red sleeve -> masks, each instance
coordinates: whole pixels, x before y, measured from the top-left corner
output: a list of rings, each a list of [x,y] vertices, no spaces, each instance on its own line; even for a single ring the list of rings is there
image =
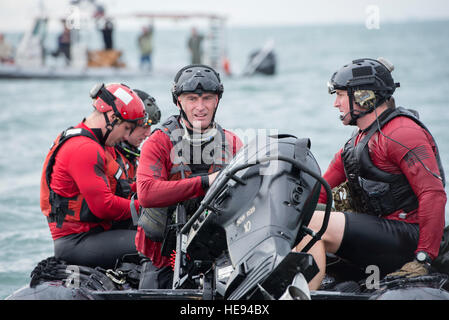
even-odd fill
[[[143,145],[137,173],[137,187],[138,197],[142,206],[147,207],[167,206],[184,200],[188,197],[194,197],[204,194],[202,190],[200,177],[175,181],[167,181],[172,165],[170,159],[170,152],[172,145],[167,135],[160,131],[156,131]],[[153,265],[159,268],[170,265],[170,259],[160,255],[162,243],[152,241],[146,237],[143,229],[138,227],[135,240],[137,250],[152,260]],[[233,156],[243,145],[239,137],[231,132],[224,130],[229,149],[232,151]]]
[[[201,184],[201,177],[197,177],[173,181],[168,180],[172,164],[170,154],[172,148],[172,144],[168,136],[159,130],[151,135],[143,144],[137,172],[137,192],[140,203],[143,207],[165,207],[185,200],[202,196],[205,194]]]
[[[335,187],[346,181],[346,177],[341,156],[343,149],[340,150],[334,157],[326,171],[322,177],[327,181],[331,188]],[[322,186],[318,203],[326,203],[327,199],[327,195],[324,186]]]
[[[440,175],[434,152],[435,144],[431,136],[423,129],[409,119],[402,119],[402,121],[396,121],[398,127],[386,135],[407,147],[406,149],[393,141],[382,136],[379,136],[379,141],[384,140],[382,144],[386,145],[388,157],[393,163],[398,165],[406,177],[419,201],[419,206],[417,212],[419,227],[419,239],[417,251],[427,251],[434,259],[438,254],[439,248],[442,235],[445,224],[445,214],[446,194],[442,182],[431,174],[423,165],[424,164],[430,171]],[[418,161],[417,156],[424,163],[422,164]]]
[[[104,150],[97,144],[89,141],[79,145],[71,153],[67,167],[68,172],[76,183],[80,193],[84,196],[89,208],[94,215],[101,219],[108,220],[121,220],[130,218],[129,200],[116,196],[111,191],[105,172],[105,157]]]

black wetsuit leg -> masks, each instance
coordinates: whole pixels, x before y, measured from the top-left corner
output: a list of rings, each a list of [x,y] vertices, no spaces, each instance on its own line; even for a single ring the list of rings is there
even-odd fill
[[[340,247],[336,253],[336,255],[351,262],[363,268],[365,268],[370,265],[378,266],[381,275],[385,275],[400,268],[406,263],[413,260],[419,237],[419,228],[417,224],[413,224],[401,221],[391,220],[366,214],[352,213],[345,212],[346,223],[343,238]]]
[[[106,269],[114,268],[117,260],[126,254],[136,254],[135,240],[136,230],[126,230],[122,229],[105,231],[101,228],[97,229],[93,229],[88,232],[70,235],[54,240],[55,257],[66,261],[67,263],[92,267],[99,266]]]

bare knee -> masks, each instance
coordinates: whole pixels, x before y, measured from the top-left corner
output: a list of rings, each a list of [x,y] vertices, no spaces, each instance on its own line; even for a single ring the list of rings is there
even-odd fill
[[[345,215],[341,212],[331,212],[326,230],[321,238],[325,246],[326,252],[335,253],[340,246],[343,236],[345,225]],[[317,232],[322,228],[325,212],[323,211],[315,211],[309,224],[307,227],[315,232]]]

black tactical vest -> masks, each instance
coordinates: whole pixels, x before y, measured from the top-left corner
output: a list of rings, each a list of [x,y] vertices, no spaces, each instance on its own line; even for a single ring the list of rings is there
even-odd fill
[[[355,145],[356,138],[359,132],[356,132],[348,141],[345,145],[342,153],[342,157],[344,168],[346,174],[352,207],[357,212],[370,214],[378,216],[383,216],[388,215],[398,210],[402,210],[407,213],[418,208],[418,200],[404,174],[394,174],[383,171],[378,168],[373,164],[369,154],[368,143],[371,137],[380,129],[375,121],[371,126],[366,129],[366,135]],[[389,109],[382,113],[379,117],[380,128],[393,119],[399,116],[404,116],[410,118],[428,132],[429,131],[413,112],[400,107],[393,110]],[[435,143],[436,151],[435,155],[441,176],[444,186],[445,182],[444,173],[437,148]]]
[[[218,144],[213,140],[197,147],[192,147],[189,143],[184,141],[183,138],[179,133],[184,131],[179,124],[179,116],[170,116],[162,126],[161,131],[168,135],[173,145],[175,154],[174,163],[170,173],[170,176],[182,171],[182,175],[186,177],[188,176],[192,177],[198,175],[211,173],[222,169],[232,157],[227,142],[224,131],[220,125],[216,124],[216,128],[221,139]],[[198,155],[202,156],[205,154],[204,150],[206,147],[209,151],[206,158],[206,163],[204,163],[204,158],[196,159]],[[217,152],[221,161],[218,164],[214,159],[214,153]],[[172,134],[177,130],[179,130],[177,135]],[[184,151],[189,151],[187,155],[182,153]],[[181,144],[185,142],[185,146]]]

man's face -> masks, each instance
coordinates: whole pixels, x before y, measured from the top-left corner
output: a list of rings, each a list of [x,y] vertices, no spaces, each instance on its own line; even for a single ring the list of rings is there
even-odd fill
[[[348,125],[351,120],[351,116],[349,113],[350,111],[349,98],[346,90],[341,90],[337,89],[336,92],[336,97],[334,103],[334,107],[339,109],[340,113],[340,116],[345,118],[342,121],[343,125]],[[354,102],[353,103],[353,108],[356,114],[362,110],[359,105]]]
[[[179,96],[179,101],[190,122],[194,127],[193,129],[197,128],[203,130],[208,128],[211,122],[216,108],[218,103],[218,94],[205,92],[201,95],[194,93],[184,93]],[[188,124],[185,125],[189,126]]]
[[[145,139],[151,135],[151,126],[147,126],[141,127],[143,126],[137,126],[132,132],[125,140],[130,144],[137,148],[138,148]]]
[[[122,122],[114,126],[105,143],[106,146],[113,146],[120,142],[121,142],[127,139],[135,125],[129,122]]]

